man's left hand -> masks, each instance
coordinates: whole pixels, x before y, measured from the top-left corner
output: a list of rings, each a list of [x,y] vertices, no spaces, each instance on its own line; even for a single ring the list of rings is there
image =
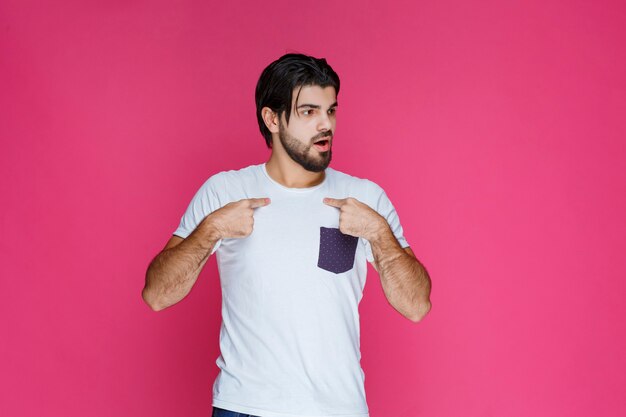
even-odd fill
[[[388,227],[387,221],[378,213],[367,205],[352,197],[348,197],[342,199],[324,198],[323,203],[340,209],[339,224],[339,229],[342,233],[357,237],[362,237],[369,241],[373,240],[386,227]]]

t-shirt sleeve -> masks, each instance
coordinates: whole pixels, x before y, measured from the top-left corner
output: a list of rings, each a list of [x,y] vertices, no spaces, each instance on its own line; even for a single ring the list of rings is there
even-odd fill
[[[368,200],[372,205],[369,206],[377,211],[380,215],[386,219],[394,235],[402,248],[409,247],[409,244],[404,236],[399,217],[392,203],[385,192],[380,186],[369,180],[368,196]],[[374,259],[370,243],[367,240],[363,239],[365,245],[366,257],[370,263],[374,261]]]
[[[178,228],[172,233],[182,238],[186,238],[191,234],[207,215],[221,207],[217,191],[219,188],[220,179],[217,173],[208,179],[199,189],[193,197],[181,218]],[[221,239],[216,242],[211,254],[212,254],[218,249],[221,244]]]

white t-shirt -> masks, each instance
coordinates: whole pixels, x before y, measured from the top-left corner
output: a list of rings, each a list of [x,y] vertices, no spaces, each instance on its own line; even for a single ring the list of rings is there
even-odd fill
[[[386,219],[401,246],[408,247],[397,213],[382,188],[370,180],[355,177],[327,167],[323,183],[307,188],[287,188],[269,177],[264,163],[236,170],[222,171],[210,177],[193,197],[174,234],[185,239],[207,215],[230,202],[248,198],[270,197],[271,204],[254,209],[253,233],[244,238],[227,238],[218,241],[212,252],[216,254],[222,292],[222,323],[220,333],[220,355],[216,362],[220,370],[213,387],[213,406],[262,417],[308,417],[319,416],[368,417],[363,371],[360,365],[360,332],[358,307],[366,280],[366,260],[374,261],[368,240],[339,233],[339,209],[322,203],[324,197],[339,198],[353,197],[373,208]]]

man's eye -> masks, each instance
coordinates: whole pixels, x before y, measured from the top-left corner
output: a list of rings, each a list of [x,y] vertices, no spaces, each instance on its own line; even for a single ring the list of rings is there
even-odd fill
[[[307,110],[303,110],[303,112],[301,112],[305,115],[309,115],[312,114],[313,110],[311,109]]]
[[[330,109],[329,109],[328,113],[330,114],[334,114],[336,113],[336,109],[334,108]]]

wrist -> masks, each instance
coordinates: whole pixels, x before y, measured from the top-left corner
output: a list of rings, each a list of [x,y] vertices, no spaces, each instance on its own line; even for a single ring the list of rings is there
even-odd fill
[[[218,226],[213,217],[212,218],[210,214],[200,223],[199,227],[201,227],[203,231],[203,235],[210,241],[217,241],[222,239],[222,235]]]
[[[386,220],[381,216],[379,220],[375,224],[372,231],[367,239],[371,244],[375,244],[384,239],[388,233],[391,233],[391,230]]]

